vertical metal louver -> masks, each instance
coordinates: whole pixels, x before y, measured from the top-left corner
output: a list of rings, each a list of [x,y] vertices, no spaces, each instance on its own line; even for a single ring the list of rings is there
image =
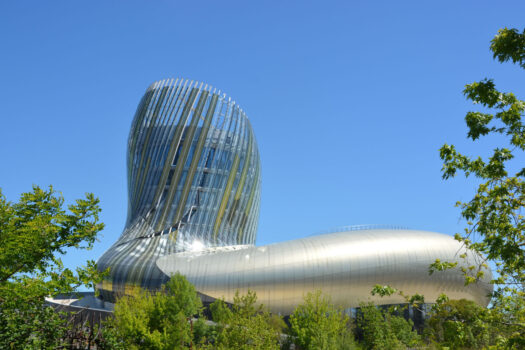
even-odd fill
[[[118,240],[98,261],[99,269],[111,268],[110,275],[97,287],[105,299],[113,300],[115,293],[125,293],[136,287],[158,288],[167,278],[154,264],[160,256],[190,250],[233,245],[254,245],[259,215],[261,176],[259,153],[253,132],[247,117],[241,108],[223,93],[203,83],[179,79],[169,79],[153,83],[142,97],[133,120],[128,141],[127,165],[128,183],[128,214],[124,231]]]

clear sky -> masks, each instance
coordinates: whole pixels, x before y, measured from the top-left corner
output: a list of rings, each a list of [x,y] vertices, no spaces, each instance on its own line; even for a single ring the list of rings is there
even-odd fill
[[[262,200],[257,245],[299,238],[341,225],[390,224],[450,234],[460,232],[464,226],[454,202],[471,198],[476,182],[459,178],[444,182],[441,178],[438,150],[443,143],[453,143],[468,154],[485,154],[494,145],[489,141],[476,144],[467,141],[464,114],[474,107],[461,96],[464,84],[488,77],[494,78],[498,88],[525,98],[525,71],[511,64],[499,64],[492,59],[488,44],[500,27],[525,27],[525,1],[180,1],[94,1],[1,1],[0,5],[0,186],[7,198],[14,201],[33,184],[55,186],[70,201],[92,191],[100,198],[105,229],[92,252],[70,252],[63,261],[71,268],[90,258],[96,259],[120,236],[126,216],[127,202],[125,164],[128,132],[137,104],[149,84],[160,79],[182,77],[205,82],[224,91],[242,106],[251,120],[259,146],[263,168]]]

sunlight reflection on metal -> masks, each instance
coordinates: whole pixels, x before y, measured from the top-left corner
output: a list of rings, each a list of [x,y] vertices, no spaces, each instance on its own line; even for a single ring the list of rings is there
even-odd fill
[[[150,289],[157,289],[169,278],[156,267],[155,261],[163,255],[187,251],[196,252],[215,247],[254,244],[258,225],[261,178],[259,154],[253,131],[245,113],[233,100],[220,91],[206,84],[182,79],[166,79],[152,84],[147,90],[139,104],[129,134],[127,159],[128,181],[128,215],[125,228],[118,240],[98,261],[99,270],[111,268],[110,273],[97,287],[105,300],[114,300],[115,295],[122,294],[138,286]]]
[[[478,283],[466,286],[461,267],[479,266],[483,260],[475,253],[467,250],[451,236],[431,232],[410,230],[376,230],[343,231],[257,247],[251,246],[229,251],[216,251],[210,254],[194,256],[175,254],[162,257],[156,262],[160,269],[169,275],[178,272],[186,276],[199,292],[213,298],[224,298],[228,302],[232,302],[237,290],[244,293],[250,290],[257,292],[258,300],[275,312],[288,315],[301,301],[305,293],[320,290],[331,296],[333,302],[345,308],[358,306],[361,301],[373,300],[379,304],[393,304],[406,302],[399,294],[386,298],[372,297],[370,293],[375,284],[389,285],[403,291],[406,295],[423,294],[427,302],[434,302],[441,293],[445,293],[451,298],[472,300],[482,305],[487,305],[492,288],[490,270],[483,268],[485,275]],[[444,261],[458,261],[457,268],[428,275],[429,265],[438,258]],[[462,253],[467,255],[466,259],[459,258]]]

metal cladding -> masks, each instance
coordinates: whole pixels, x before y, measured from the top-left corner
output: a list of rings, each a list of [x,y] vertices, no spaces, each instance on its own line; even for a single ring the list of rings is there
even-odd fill
[[[156,289],[169,278],[155,266],[156,259],[167,254],[213,247],[254,244],[258,222],[260,194],[260,161],[256,141],[250,124],[244,112],[235,102],[219,91],[205,84],[186,80],[174,79],[155,82],[147,90],[139,104],[132,124],[128,142],[127,162],[128,184],[128,214],[125,228],[119,239],[98,261],[99,269],[103,270],[110,266],[110,275],[97,287],[104,299],[113,301],[116,294],[126,293],[137,287]]]
[[[319,235],[260,247],[255,247],[208,249],[197,254],[180,253],[162,257],[156,262],[160,269],[169,275],[178,272],[186,276],[199,292],[213,298],[222,298],[231,303],[237,289],[241,294],[251,290],[257,293],[258,301],[269,307],[271,311],[286,315],[291,313],[297,305],[301,303],[306,293],[320,290],[331,296],[332,302],[344,308],[358,307],[360,302],[372,300],[378,304],[401,304],[407,301],[398,295],[382,298],[371,296],[371,291],[376,284],[389,285],[402,291],[407,295],[422,294],[427,302],[434,302],[442,292],[452,299],[468,299],[487,306],[492,289],[490,270],[483,267],[485,274],[482,280],[477,283],[466,286],[461,267],[480,266],[480,256],[467,250],[451,236],[424,231],[372,229],[368,230],[350,231]],[[459,263],[455,269],[429,274],[429,266],[436,259]],[[465,252],[466,258],[459,258]]]
[[[170,275],[180,272],[192,282],[202,297],[209,301],[220,297],[231,303],[236,292],[256,291],[259,300],[275,312],[290,314],[307,292],[321,290],[330,296],[335,303],[343,307],[355,307],[371,299],[380,305],[406,302],[400,295],[374,300],[369,293],[376,284],[393,286],[407,294],[422,294],[428,302],[434,302],[442,292],[455,299],[465,298],[487,306],[492,289],[490,270],[482,266],[479,255],[465,248],[451,236],[421,231],[368,228],[355,231],[347,229],[332,233],[260,247],[254,247],[258,222],[261,179],[260,161],[256,141],[247,117],[237,104],[223,94],[205,84],[184,80],[162,80],[151,85],[140,102],[129,135],[127,160],[128,184],[128,215],[125,228],[119,239],[98,261],[100,271],[110,267],[110,274],[96,287],[105,301],[113,301],[120,295],[132,293],[137,287],[155,290],[168,280]],[[486,271],[480,283],[465,286],[461,267],[478,266]],[[429,275],[428,268],[436,259],[458,263],[457,269],[442,271]]]

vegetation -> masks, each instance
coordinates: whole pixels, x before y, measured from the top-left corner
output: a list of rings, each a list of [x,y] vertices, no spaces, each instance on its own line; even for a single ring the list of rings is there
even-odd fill
[[[139,289],[134,295],[124,296],[116,303],[113,318],[108,321],[104,328],[104,336],[107,349],[180,349],[188,347],[203,341],[204,320],[201,316],[202,306],[201,299],[197,296],[194,286],[187,281],[182,275],[176,274],[163,287],[160,291],[152,293]]]
[[[91,194],[64,209],[64,198],[51,187],[47,190],[34,186],[32,192],[23,193],[17,203],[8,202],[0,190],[0,348],[16,349],[33,348],[54,348],[60,345],[67,328],[63,319],[49,307],[45,307],[45,297],[54,296],[60,293],[73,293],[81,285],[92,287],[101,278],[101,274],[97,272],[94,261],[88,261],[86,266],[79,268],[74,272],[64,267],[60,259],[66,248],[90,249],[94,243],[96,235],[103,227],[98,218],[100,210],[97,199]]]
[[[450,300],[445,296],[441,296],[433,306],[426,324],[425,335],[429,343],[439,346],[445,346],[451,349],[523,349],[523,339],[516,325],[508,322],[508,315],[498,307],[484,308],[471,301],[465,300]]]
[[[386,286],[376,285],[371,292],[372,295],[378,295],[382,297],[397,294],[401,295],[406,300],[406,304],[379,308],[372,303],[361,303],[359,313],[357,317],[357,324],[362,334],[363,344],[367,349],[397,349],[414,348],[421,344],[421,338],[416,331],[412,320],[403,318],[403,315],[409,306],[418,309],[424,301],[423,297],[418,294],[411,296],[406,296],[400,291],[390,286]]]
[[[294,338],[294,342],[303,349],[350,349],[355,347],[349,321],[349,317],[331,303],[330,298],[322,295],[320,291],[313,293],[308,293],[304,298],[304,303],[298,306],[290,317],[290,328],[291,334]]]
[[[445,300],[439,307],[435,307],[431,317],[428,321],[426,331],[429,338],[433,343],[448,347],[451,349],[482,349],[488,347],[492,342],[490,331],[490,311],[482,307],[471,301],[465,300]]]
[[[408,300],[419,301],[395,306],[379,307],[370,302],[361,304],[355,319],[350,319],[343,311],[332,304],[329,298],[319,291],[307,294],[302,304],[297,306],[287,325],[277,316],[269,314],[264,306],[258,304],[256,294],[251,291],[244,295],[237,293],[231,305],[220,299],[209,305],[213,322],[204,322],[198,297],[193,287],[183,276],[175,275],[162,292],[152,294],[141,290],[135,295],[121,298],[116,304],[115,317],[104,325],[104,348],[114,349],[289,349],[293,345],[295,349],[493,349],[521,349],[519,342],[510,340],[517,338],[513,328],[502,327],[502,316],[498,310],[484,308],[469,300],[450,300],[442,295],[432,307],[422,332],[417,332],[412,321],[404,317],[406,306],[419,307],[421,302],[420,298],[407,297]],[[389,295],[400,292],[389,286],[375,286],[374,294]]]
[[[467,176],[473,175],[482,181],[475,195],[470,201],[456,203],[462,210],[461,215],[469,222],[464,234],[455,236],[468,247],[486,255],[487,259],[498,262],[499,283],[522,284],[525,280],[525,219],[522,212],[525,202],[525,168],[511,162],[517,154],[522,155],[525,150],[525,125],[522,119],[525,111],[525,101],[519,99],[512,93],[497,90],[493,81],[489,79],[466,85],[464,93],[468,99],[482,106],[484,111],[468,112],[465,118],[468,129],[467,137],[475,141],[487,135],[502,135],[506,138],[504,144],[494,149],[491,155],[485,161],[481,156],[474,159],[458,152],[454,146],[445,144],[440,150],[440,155],[443,161],[443,178],[448,179],[455,176],[459,170]],[[515,29],[505,29],[499,31],[490,46],[495,58],[502,62],[510,60],[525,68],[525,30],[521,34]],[[477,275],[468,276],[469,282],[473,282],[484,272],[480,270]]]
[[[246,295],[240,295],[237,291],[231,310],[224,301],[219,299],[214,302],[210,307],[212,314],[212,318],[216,323],[214,329],[216,336],[214,343],[215,347],[219,349],[279,349],[279,343],[281,332],[285,325],[279,317],[273,317],[265,310],[263,305],[257,304],[257,295],[253,292],[249,290]]]
[[[378,308],[372,303],[362,303],[360,309],[357,319],[358,328],[362,331],[363,344],[366,349],[400,349],[413,348],[420,344],[421,340],[414,328],[412,320],[407,320],[391,309],[387,308]]]
[[[440,155],[443,161],[443,179],[449,179],[461,171],[467,176],[473,175],[481,181],[473,198],[467,202],[458,202],[462,217],[467,220],[467,227],[462,235],[457,234],[456,239],[497,264],[497,274],[494,281],[496,288],[491,313],[499,323],[498,327],[510,334],[507,345],[525,348],[525,217],[523,213],[525,202],[525,169],[520,162],[512,161],[525,155],[525,124],[523,118],[525,111],[525,101],[517,98],[513,93],[498,91],[492,79],[485,79],[465,86],[464,94],[468,99],[482,107],[481,111],[468,112],[465,118],[468,129],[467,137],[475,141],[483,137],[496,136],[495,140],[500,146],[496,147],[488,157],[469,157],[457,151],[454,145],[444,145],[440,150]],[[504,28],[500,30],[491,42],[490,48],[494,58],[501,62],[510,61],[525,69],[525,28],[521,33],[517,30]],[[483,276],[482,268],[463,269],[467,283],[473,283]],[[431,271],[455,267],[454,263],[437,261],[431,267]]]

